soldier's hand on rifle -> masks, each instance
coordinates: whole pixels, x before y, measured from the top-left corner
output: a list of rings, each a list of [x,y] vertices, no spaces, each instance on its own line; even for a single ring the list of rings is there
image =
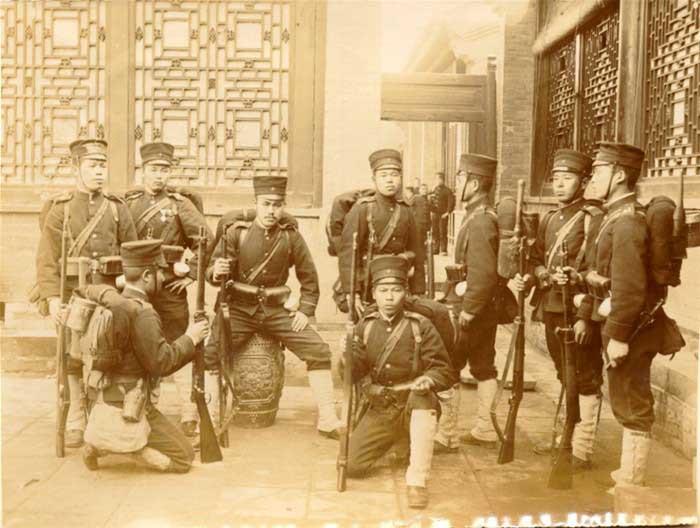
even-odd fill
[[[582,319],[578,319],[573,326],[575,342],[578,344],[585,345],[589,344],[591,340],[591,330],[589,322]]]
[[[208,336],[210,331],[209,322],[206,318],[202,318],[202,319],[194,322],[189,325],[185,333],[186,335],[190,337],[194,344],[197,345],[201,342]]]
[[[214,280],[220,280],[223,275],[230,273],[230,260],[226,258],[217,258],[214,263],[213,275]]]
[[[523,291],[527,292],[532,286],[534,280],[531,274],[526,274],[522,277],[518,272],[513,279],[513,284],[516,291]]]
[[[185,290],[188,286],[195,282],[194,280],[189,277],[183,277],[175,280],[169,283],[166,288],[171,291],[178,294]]]
[[[307,315],[299,311],[289,313],[289,317],[293,317],[292,326],[292,331],[297,332],[297,333],[303,331],[307,327],[309,320]]]
[[[431,389],[435,384],[434,380],[428,376],[422,375],[415,379],[411,389],[416,392],[421,393],[425,393]]]
[[[577,284],[580,280],[580,276],[574,268],[570,266],[565,266],[563,267],[558,267],[553,275],[551,275],[552,281],[556,284],[560,286],[571,284]]]
[[[542,267],[542,271],[536,272],[536,278],[539,288],[544,289],[551,287],[551,278],[549,273]]]
[[[629,351],[629,347],[628,343],[623,342],[612,339],[611,338],[607,346],[607,351],[609,362],[609,367],[614,368],[621,364],[624,359],[627,355]]]
[[[469,324],[475,317],[475,315],[470,313],[468,313],[463,310],[461,310],[459,316],[459,323],[462,328],[466,328]]]
[[[61,317],[61,301],[59,297],[52,297],[48,299],[49,315],[53,318],[54,322],[59,325],[63,324]]]

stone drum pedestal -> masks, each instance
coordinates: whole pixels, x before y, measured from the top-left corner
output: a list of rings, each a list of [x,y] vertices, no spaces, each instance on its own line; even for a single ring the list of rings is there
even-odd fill
[[[248,342],[241,349],[234,352],[232,360],[231,378],[233,386],[233,400],[236,411],[232,423],[237,426],[247,428],[261,428],[271,426],[274,422],[279,407],[279,403],[284,383],[284,353],[279,343],[268,337],[260,334],[254,334]]]

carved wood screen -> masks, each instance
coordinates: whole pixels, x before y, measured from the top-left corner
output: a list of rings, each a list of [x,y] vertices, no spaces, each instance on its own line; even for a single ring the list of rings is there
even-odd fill
[[[179,167],[174,173],[183,183],[212,188],[232,186],[255,175],[287,175],[289,156],[290,41],[294,38],[293,7],[292,2],[214,2],[137,0],[135,18],[135,115],[134,138],[136,151],[144,142],[165,141],[175,146]],[[141,178],[141,170],[137,155],[136,180]]]
[[[106,2],[102,0],[15,0],[0,3],[0,22],[2,26],[2,116],[3,129],[1,153],[3,184],[24,186],[54,184],[69,184],[73,182],[68,145],[77,138],[90,137],[104,138],[105,132],[105,70]]]
[[[647,177],[652,178],[683,175],[690,176],[700,176],[700,3],[696,0],[649,0],[647,7],[647,64],[646,87],[647,91],[646,112],[647,119],[646,130]]]

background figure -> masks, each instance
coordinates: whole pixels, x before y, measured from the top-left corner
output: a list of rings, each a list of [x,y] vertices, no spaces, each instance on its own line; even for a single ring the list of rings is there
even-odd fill
[[[447,255],[448,227],[449,214],[454,210],[455,204],[455,197],[454,193],[445,183],[445,176],[443,172],[436,172],[438,183],[431,194],[432,228],[434,243],[433,252]]]

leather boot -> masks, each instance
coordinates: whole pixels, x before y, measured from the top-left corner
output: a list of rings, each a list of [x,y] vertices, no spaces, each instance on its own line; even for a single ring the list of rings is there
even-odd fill
[[[490,408],[497,390],[497,379],[490,379],[483,381],[479,381],[477,388],[478,405],[476,423],[469,433],[460,438],[463,443],[488,447],[495,447],[497,442],[497,435],[492,423],[490,415]]]
[[[99,469],[98,460],[98,451],[95,447],[86,442],[82,449],[82,458],[83,462],[87,469],[91,471],[95,471]]]
[[[413,508],[425,508],[428,499],[426,485],[432,461],[434,439],[437,427],[437,414],[435,410],[415,409],[411,413],[409,431],[410,429],[410,446],[409,465],[406,472],[406,478],[409,506]]]
[[[319,433],[326,437],[334,439],[340,439],[340,434],[339,430],[344,426],[336,412],[335,400],[330,368],[327,370],[314,370],[308,371],[308,380],[317,405],[319,414],[317,426]]]
[[[590,469],[592,465],[589,460],[593,450],[597,429],[599,412],[601,404],[601,396],[597,394],[592,395],[579,395],[580,421],[575,427],[572,439],[572,450],[575,464],[580,469]]]
[[[459,385],[455,385],[449,389],[438,394],[441,406],[441,416],[438,425],[438,430],[435,436],[435,454],[442,453],[449,453],[458,451],[459,440],[457,431],[460,399]]]
[[[610,473],[611,477],[615,482],[615,486],[644,486],[648,459],[651,445],[651,436],[649,432],[637,431],[626,428],[623,429],[622,450],[620,464],[620,468]],[[614,494],[614,488],[611,488],[607,493]]]
[[[137,460],[144,463],[148,466],[163,472],[169,471],[171,464],[171,459],[166,455],[150,447],[147,446],[133,454]]]

